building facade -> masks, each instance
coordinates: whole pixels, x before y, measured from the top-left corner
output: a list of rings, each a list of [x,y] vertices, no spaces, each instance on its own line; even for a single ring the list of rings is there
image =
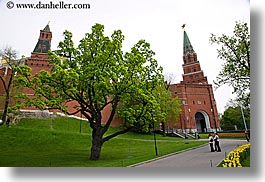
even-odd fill
[[[173,97],[178,97],[181,103],[181,107],[182,111],[179,117],[179,120],[176,127],[184,132],[192,132],[190,133],[199,132],[210,132],[215,131],[219,129],[219,123],[218,114],[213,92],[212,85],[208,83],[207,78],[201,68],[197,55],[192,46],[187,34],[184,29],[183,48],[183,62],[182,66],[183,70],[182,81],[177,84],[172,84],[169,88],[172,93]],[[171,123],[170,127],[173,125]]]

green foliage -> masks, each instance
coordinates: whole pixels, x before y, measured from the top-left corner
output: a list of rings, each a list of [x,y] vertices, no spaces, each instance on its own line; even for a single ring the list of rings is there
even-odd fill
[[[237,95],[237,99],[243,101],[245,106],[248,106],[250,103],[250,37],[249,28],[247,23],[236,22],[234,29],[234,35],[232,37],[223,34],[222,36],[218,37],[216,35],[212,34],[210,38],[210,43],[219,45],[222,47],[219,49],[217,49],[218,54],[218,58],[222,59],[224,62],[223,67],[218,76],[215,82],[216,86],[219,87],[222,85],[227,84],[231,85],[234,89],[234,91]]]
[[[181,112],[180,105],[180,101],[176,98],[172,98],[171,92],[165,88],[164,82],[163,84],[156,86],[153,90],[147,89],[147,91],[151,91],[151,95],[150,93],[145,94],[143,100],[143,97],[139,97],[139,95],[144,93],[139,93],[135,95],[137,97],[126,97],[127,101],[124,103],[122,102],[119,106],[118,111],[121,117],[126,119],[124,125],[130,124],[134,126],[136,131],[141,132],[149,132],[151,127],[155,124],[155,127],[160,124],[161,121],[166,123],[171,121],[177,123],[179,114]],[[150,86],[149,82],[146,83]]]
[[[243,130],[245,129],[243,120],[240,106],[234,107],[230,106],[225,110],[223,115],[222,116],[220,120],[221,127],[223,130],[232,129],[232,128],[234,129],[235,124],[239,130]],[[249,109],[243,109],[243,111],[246,123],[248,128],[250,127],[250,114]]]
[[[166,89],[166,85],[162,85],[157,87],[156,88],[153,92],[154,97],[156,97],[158,101],[159,105],[159,110],[163,113],[159,116],[161,117],[157,120],[165,122],[173,121],[176,123],[177,123],[179,114],[181,111],[181,104],[177,96],[173,98],[172,95],[171,91],[170,91]]]
[[[3,122],[0,123],[1,126],[7,119],[8,110],[10,106],[11,102],[15,102],[14,96],[18,90],[11,89],[13,88],[13,80],[17,73],[16,71],[21,65],[21,64],[24,60],[23,56],[21,59],[17,59],[17,51],[13,49],[11,48],[13,47],[7,47],[0,50],[0,58],[6,61],[7,66],[6,69],[10,69],[5,76],[5,74],[1,74],[0,77],[0,82],[3,87],[4,93],[3,112],[1,119]],[[7,125],[8,127],[8,122]]]
[[[106,141],[118,135],[126,132],[137,125],[143,127],[144,131],[151,122],[151,111],[155,110],[158,117],[161,113],[158,98],[153,96],[153,90],[158,86],[163,84],[162,68],[158,66],[157,61],[152,57],[156,54],[150,48],[150,44],[143,40],[138,41],[132,48],[130,52],[123,53],[122,48],[122,44],[124,37],[119,29],[114,31],[111,37],[104,36],[104,26],[96,23],[92,28],[91,33],[86,33],[84,38],[80,40],[79,46],[75,47],[72,38],[72,33],[68,31],[64,31],[64,40],[59,43],[58,50],[49,53],[49,57],[53,65],[51,72],[43,71],[35,75],[31,76],[26,68],[20,70],[21,77],[17,78],[17,82],[35,91],[34,97],[29,98],[25,95],[21,96],[24,104],[37,107],[42,110],[47,107],[51,108],[58,109],[70,115],[81,112],[88,120],[93,131],[93,140],[96,140],[97,145],[101,145]],[[119,131],[103,138],[104,133],[107,131],[117,112],[118,105],[122,108],[118,113],[123,117],[124,123],[124,127]],[[102,111],[107,108],[111,108],[107,121],[103,125],[102,120]],[[75,111],[70,113],[67,107],[68,102],[75,103]]]

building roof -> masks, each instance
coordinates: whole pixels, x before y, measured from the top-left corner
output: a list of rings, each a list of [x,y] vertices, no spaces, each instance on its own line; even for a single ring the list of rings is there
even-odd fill
[[[49,41],[45,40],[38,40],[38,41],[33,51],[33,52],[38,53],[48,53],[49,49],[50,51],[50,46],[51,46]]]
[[[183,48],[183,55],[187,55],[185,54],[189,53],[191,54],[195,52],[193,49],[193,48],[186,32],[187,31],[184,31],[184,35]]]
[[[49,31],[50,33],[50,30],[49,23],[48,23],[43,30],[45,31]]]
[[[51,33],[49,25],[49,22],[42,31],[41,29],[40,31],[41,33],[37,43],[33,51],[35,53],[48,53],[48,52],[50,49],[51,45],[50,38],[46,37],[48,34],[52,34]]]

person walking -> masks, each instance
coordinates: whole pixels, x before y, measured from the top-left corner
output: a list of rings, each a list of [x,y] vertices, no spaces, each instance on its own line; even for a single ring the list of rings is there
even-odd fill
[[[245,136],[247,141],[249,142],[250,140],[250,131],[249,130],[245,130]]]
[[[214,139],[214,143],[215,151],[220,152],[221,152],[220,144],[219,139],[219,137],[217,133],[215,133]]]
[[[214,142],[213,137],[210,133],[208,136],[210,148],[210,151],[213,152],[215,151],[213,145],[213,140]]]

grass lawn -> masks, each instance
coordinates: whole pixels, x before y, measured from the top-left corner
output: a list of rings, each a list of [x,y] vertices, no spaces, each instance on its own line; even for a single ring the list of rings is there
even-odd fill
[[[219,132],[218,134],[220,139],[223,139],[221,138],[226,139],[224,138],[229,139],[246,139],[245,136],[244,132],[239,133],[227,132],[228,133],[223,132],[221,133]],[[208,134],[200,134],[200,137],[205,139],[208,138]]]
[[[151,159],[156,157],[155,154],[153,136],[152,134],[138,134],[130,132],[119,136],[103,144],[100,161],[89,161],[91,142],[91,129],[86,121],[81,121],[71,118],[58,117],[53,119],[22,119],[17,125],[13,125],[9,128],[4,127],[0,127],[1,138],[0,139],[0,166],[7,167],[18,167],[41,166],[46,167],[50,166],[73,167],[120,167],[125,166]],[[200,141],[184,140],[179,138],[169,137],[164,137],[157,134],[157,142],[158,154],[160,156],[179,151],[206,143],[205,141]],[[109,132],[112,132],[118,128],[111,128]]]

